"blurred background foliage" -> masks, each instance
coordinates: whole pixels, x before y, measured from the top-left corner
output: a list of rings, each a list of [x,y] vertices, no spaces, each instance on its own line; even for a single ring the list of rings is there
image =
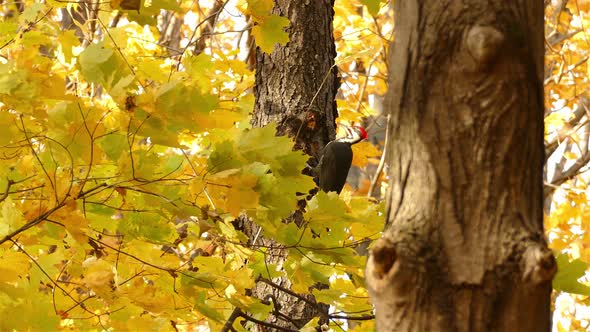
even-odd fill
[[[355,156],[346,191],[341,196],[320,194],[309,203],[305,228],[279,222],[297,206],[297,192],[307,192],[314,184],[299,172],[307,158],[291,150],[291,140],[274,136],[272,129],[250,129],[249,118],[253,105],[255,46],[270,53],[276,43],[286,43],[288,21],[272,13],[272,0],[186,1],[161,0],[77,1],[0,1],[0,176],[0,262],[0,330],[104,329],[127,330],[219,330],[235,307],[243,308],[254,319],[264,319],[271,307],[246,295],[256,278],[288,274],[295,290],[305,291],[316,282],[330,283],[330,289],[312,291],[318,300],[331,305],[331,328],[363,331],[372,328],[372,320],[348,321],[346,317],[371,317],[371,308],[363,283],[364,257],[354,251],[362,241],[378,237],[383,225],[382,200],[387,187],[386,168],[381,159],[385,147],[387,118],[383,111],[383,96],[387,89],[389,44],[395,37],[391,2],[371,0],[335,1],[334,33],[338,54],[336,61],[342,82],[337,100],[341,124],[361,124],[369,129],[370,140],[354,146]],[[545,226],[549,242],[558,260],[559,271],[554,282],[554,331],[587,331],[590,327],[590,208],[589,203],[590,77],[590,0],[546,0],[545,141],[546,150],[545,199]],[[231,221],[245,212],[289,250],[289,260],[281,270],[263,263],[267,248],[246,245],[244,236]],[[320,231],[330,224],[333,231]],[[28,320],[6,319],[19,316]]]

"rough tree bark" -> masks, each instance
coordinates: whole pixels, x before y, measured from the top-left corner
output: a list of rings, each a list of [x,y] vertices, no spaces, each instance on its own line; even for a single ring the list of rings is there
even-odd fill
[[[335,119],[337,115],[335,98],[339,85],[334,59],[336,55],[333,33],[333,0],[276,0],[273,12],[289,19],[291,24],[288,30],[290,40],[286,46],[276,45],[272,54],[266,54],[257,49],[255,94],[256,100],[252,124],[256,127],[264,126],[273,122],[277,124],[277,135],[287,135],[295,139],[295,149],[301,149],[311,156],[317,157],[318,152],[331,140],[335,138]],[[299,329],[314,317],[319,316],[325,321],[327,314],[327,305],[312,305],[308,302],[315,302],[311,294],[302,295],[311,301],[303,301],[276,288],[268,283],[258,282],[252,294],[264,300],[272,297],[274,302],[279,302],[280,314],[269,317],[266,321],[287,329]],[[262,234],[258,237],[259,229],[257,225],[247,221],[245,231],[254,245],[263,245],[277,248],[268,252],[267,261],[274,263],[283,263],[287,253],[276,242],[272,241],[272,234]],[[290,281],[281,277],[271,281],[281,287],[290,288]],[[300,221],[302,211],[296,211],[292,218],[296,222]]]
[[[396,41],[392,47],[389,101],[391,138],[389,142],[390,190],[386,231],[372,250],[366,269],[367,284],[376,310],[378,331],[548,331],[550,327],[550,302],[551,280],[557,267],[543,235],[543,198],[542,175],[544,159],[543,136],[543,1],[532,0],[496,1],[472,0],[405,0],[395,2]]]

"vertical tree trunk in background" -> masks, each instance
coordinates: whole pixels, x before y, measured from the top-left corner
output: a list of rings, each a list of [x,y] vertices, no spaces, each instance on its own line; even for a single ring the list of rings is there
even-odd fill
[[[207,41],[211,40],[212,34],[215,28],[215,24],[220,14],[224,8],[228,1],[218,1],[214,3],[213,7],[209,10],[205,19],[205,23],[201,27],[200,36],[196,39],[193,52],[194,55],[198,55],[204,52],[207,47]]]
[[[543,136],[543,2],[534,0],[494,1],[472,0],[405,0],[395,2],[396,39],[392,47],[390,92],[387,106],[391,115],[389,150],[390,180],[387,227],[383,237],[373,247],[366,271],[367,282],[376,311],[378,331],[548,331],[550,327],[550,302],[551,280],[555,272],[555,262],[543,236],[543,201],[542,174],[544,159]]]
[[[180,46],[180,42],[182,38],[181,28],[183,23],[183,18],[177,16],[174,11],[164,11],[161,16],[160,24],[157,26],[160,31],[160,37],[157,43],[167,48],[168,52],[171,56],[178,56],[182,54],[183,50]]]
[[[92,42],[97,27],[94,21],[98,14],[98,3],[87,0],[77,2],[77,6],[70,8],[62,8],[60,9],[62,17],[61,25],[63,30],[74,30],[77,37],[84,42],[84,46],[86,46]],[[76,21],[81,26],[85,25],[88,20],[92,20],[88,28],[86,37],[84,34],[85,32],[80,27],[75,24]]]
[[[263,126],[271,122],[277,122],[277,134],[296,137],[297,148],[301,148],[310,155],[314,155],[335,136],[335,120],[337,113],[335,98],[339,85],[334,59],[336,55],[333,33],[333,0],[304,1],[276,0],[273,13],[289,18],[291,24],[288,29],[290,40],[286,46],[277,46],[272,54],[266,54],[257,49],[256,83],[255,88],[256,102],[252,124],[257,127]]]
[[[337,115],[335,98],[339,85],[334,59],[336,55],[332,24],[334,13],[332,0],[276,0],[273,12],[289,19],[291,24],[288,29],[290,40],[286,46],[276,46],[272,54],[266,54],[258,49],[257,54],[255,94],[256,102],[252,123],[256,128],[275,122],[278,135],[287,135],[296,139],[296,149],[301,149],[313,157],[335,136],[335,119]],[[325,319],[328,306],[322,305],[314,306],[260,281],[253,291],[254,295],[262,299],[271,297],[279,303],[281,315],[274,315],[266,321],[290,329],[299,329],[314,317],[319,316]],[[279,245],[271,240],[272,234],[262,234],[257,237],[259,229],[255,224],[246,223],[245,230],[254,244],[275,247]],[[286,259],[287,251],[282,249],[268,250],[267,261],[280,264]],[[289,279],[277,278],[272,281],[285,288],[290,288]],[[307,298],[314,301],[312,294],[306,294]],[[301,215],[300,212],[295,214],[294,219]]]

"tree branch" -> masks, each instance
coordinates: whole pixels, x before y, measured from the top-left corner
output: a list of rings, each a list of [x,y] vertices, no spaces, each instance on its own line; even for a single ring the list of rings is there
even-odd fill
[[[265,283],[270,286],[290,295],[315,307],[319,304],[306,298],[300,295],[271,281],[267,279],[262,277],[257,277],[257,282],[259,281]]]
[[[587,126],[586,131],[586,138],[585,147],[581,149],[582,154],[580,158],[571,166],[566,170],[560,170],[557,172],[557,176],[555,176],[550,180],[549,184],[544,186],[544,196],[545,198],[552,194],[558,186],[577,175],[580,170],[581,169],[590,163],[590,151],[589,147],[590,143],[590,122],[584,125]]]
[[[233,329],[233,324],[235,320],[243,314],[242,310],[238,307],[236,307],[228,318],[226,322],[220,331],[221,332],[226,332],[235,331],[234,327]]]
[[[296,332],[299,330],[295,330],[286,328],[273,324],[263,321],[256,319],[242,312],[239,316],[247,320],[252,322],[278,331],[289,332]]]
[[[12,182],[14,181],[10,179],[7,179],[7,186],[5,191],[4,194],[3,193],[1,197],[0,195],[0,202],[3,202],[8,196],[10,191],[10,187],[16,182]]]
[[[202,29],[200,35],[195,42],[193,54],[197,55],[201,53],[205,50],[206,46],[206,41],[208,37],[211,37],[215,27],[215,24],[219,15],[227,3],[228,1],[217,0],[211,9],[210,8],[209,14],[201,24],[205,24]]]
[[[17,235],[38,224],[44,220],[50,215],[54,212],[66,205],[64,201],[51,209],[43,213],[37,217],[30,221],[26,223],[22,226],[0,239],[0,245],[8,241],[12,241],[12,238]]]
[[[571,128],[578,124],[579,122],[586,113],[586,109],[590,103],[590,99],[582,95],[578,106],[573,112],[574,117],[566,122],[564,125],[564,128]],[[545,144],[545,151],[546,161],[555,151],[558,147],[561,142],[562,142],[563,138],[568,136],[579,128],[573,130],[566,133],[561,130],[553,139]]]
[[[374,197],[373,192],[381,176],[381,174],[385,165],[385,161],[387,157],[387,151],[390,133],[389,126],[390,119],[390,115],[387,115],[387,121],[386,134],[382,154],[379,164],[372,179],[367,195],[369,197]]]
[[[364,321],[376,319],[374,315],[366,315],[354,317],[355,316],[347,316],[333,315],[329,315],[329,318],[332,319],[350,320],[359,321]]]

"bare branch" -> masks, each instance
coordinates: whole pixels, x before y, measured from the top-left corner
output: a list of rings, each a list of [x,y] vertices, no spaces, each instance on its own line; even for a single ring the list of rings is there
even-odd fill
[[[374,197],[373,193],[378,182],[381,176],[383,169],[385,165],[385,160],[387,157],[387,151],[390,133],[389,126],[390,119],[390,115],[388,113],[387,118],[387,123],[385,139],[382,153],[380,161],[378,166],[372,179],[367,195],[369,197]]]
[[[200,35],[195,42],[194,51],[193,51],[195,55],[201,54],[205,50],[206,46],[206,40],[213,35],[214,27],[219,15],[227,3],[228,1],[217,0],[209,12],[209,14],[201,24],[204,24]]]
[[[262,277],[258,277],[257,282],[259,281],[271,286],[272,287],[277,289],[298,299],[309,304],[310,305],[317,308],[320,315],[324,313],[316,307],[318,307],[318,303],[314,301],[312,301],[301,295],[294,292],[275,283],[267,279]]]
[[[299,330],[295,330],[286,328],[273,324],[263,321],[256,319],[242,312],[239,316],[247,320],[262,326],[270,328],[277,331],[288,332],[296,332]]]
[[[234,327],[233,329],[233,324],[235,320],[243,315],[243,314],[242,310],[238,307],[236,307],[228,318],[226,322],[220,331],[222,332],[226,332],[235,331]]]
[[[4,201],[8,196],[10,192],[10,188],[15,182],[10,179],[7,179],[7,186],[5,191],[4,194],[3,193],[1,197],[0,195],[0,202]]]
[[[553,193],[557,187],[565,182],[570,179],[576,176],[581,169],[590,163],[590,150],[588,147],[590,144],[590,136],[588,133],[590,130],[590,123],[585,124],[587,135],[586,133],[586,141],[582,153],[581,157],[571,166],[566,170],[558,170],[556,175],[554,175],[549,184],[544,186],[544,197],[547,197]]]
[[[579,122],[586,113],[586,110],[590,104],[590,99],[584,96],[581,96],[579,104],[573,112],[573,117],[564,124],[564,128],[571,128],[578,124]],[[550,141],[545,144],[545,154],[547,159],[553,154],[565,137],[576,131],[579,127],[566,133],[560,132]]]
[[[359,321],[363,321],[376,319],[374,315],[352,316],[347,316],[333,315],[329,315],[329,318],[332,319],[350,320]]]

